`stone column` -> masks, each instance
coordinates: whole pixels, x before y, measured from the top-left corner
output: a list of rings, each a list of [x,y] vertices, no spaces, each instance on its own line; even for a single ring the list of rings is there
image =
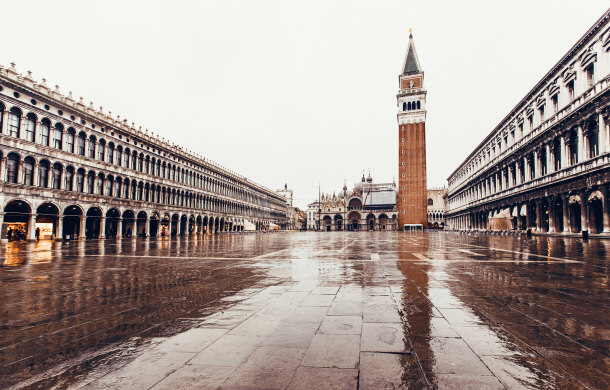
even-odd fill
[[[535,218],[536,224],[536,229],[534,229],[538,232],[542,232],[541,223],[541,202],[540,200],[536,200],[535,203],[536,214]]]
[[[117,223],[117,228],[116,237],[117,239],[121,239],[122,238],[123,230],[123,222],[122,218],[118,218]]]
[[[24,160],[22,159],[21,158],[18,162],[18,164],[16,176],[17,180],[17,184],[23,184],[23,168]],[[36,181],[32,184],[37,185]]]
[[[586,156],[585,151],[585,145],[582,126],[578,126],[577,134],[578,144],[578,162],[580,163],[584,161]]]
[[[9,112],[8,109],[5,109],[1,122],[1,127],[0,132],[5,135],[8,134],[8,116]]]
[[[553,233],[557,230],[555,229],[554,212],[554,202],[552,197],[549,197],[547,201],[548,202],[549,220],[549,227],[548,232]]]
[[[570,232],[570,228],[569,207],[569,198],[567,195],[563,195],[562,197],[562,201],[563,223],[563,233],[568,233]]]
[[[32,180],[33,186],[39,186],[39,164],[36,162],[34,162],[32,170]]]
[[[28,221],[27,234],[27,240],[29,241],[33,241],[37,238],[35,238],[36,220],[36,213],[31,213]]]
[[[534,150],[533,155],[533,161],[534,179],[540,177],[541,174],[539,156],[540,154],[538,150]]]
[[[565,134],[561,136],[560,137],[560,151],[561,161],[560,168],[562,169],[567,167],[568,165],[568,152],[566,144],[566,139],[567,135]]]
[[[602,111],[598,115],[599,138],[599,149],[600,155],[610,151],[609,138],[608,130],[606,126],[605,120]]]
[[[528,180],[528,175],[527,177],[528,169],[528,165],[529,167],[528,161],[526,156],[524,156],[523,159],[523,174],[522,176],[524,180],[523,181],[523,182],[527,182]]]
[[[106,238],[106,217],[102,214],[101,218],[100,219],[100,231],[99,238],[103,239]]]
[[[588,221],[588,208],[586,196],[586,193],[582,193],[580,194],[581,198],[581,230],[589,230]]]
[[[144,233],[145,237],[149,237],[150,235],[150,218],[147,213],[147,216],[145,220]]]
[[[5,181],[6,179],[6,164],[7,158],[8,157],[4,156],[0,159],[0,181]]]
[[[80,216],[79,219],[80,226],[79,227],[79,233],[78,235],[79,239],[83,239],[87,236],[85,235],[86,221],[86,217],[84,216]]]
[[[63,218],[64,217],[60,216],[57,218],[57,222],[55,228],[55,239],[56,241],[63,240]]]
[[[552,155],[551,151],[550,144],[547,143],[544,147],[545,147],[546,157],[547,174],[553,172],[554,168],[553,162],[552,159]]]

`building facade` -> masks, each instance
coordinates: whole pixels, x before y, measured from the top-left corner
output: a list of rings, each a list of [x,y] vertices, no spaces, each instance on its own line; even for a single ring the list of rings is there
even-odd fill
[[[284,197],[237,174],[140,129],[89,104],[59,92],[59,87],[49,88],[44,81],[36,82],[29,72],[22,77],[12,63],[10,68],[0,67],[0,206],[1,238],[6,239],[17,232],[28,238],[97,238],[131,236],[186,235],[243,230],[245,223],[252,224],[258,229],[286,220],[286,201]]]
[[[322,194],[320,203],[316,202],[308,204],[308,215],[313,215],[314,221],[308,221],[308,227],[314,227],[310,230],[335,231],[375,231],[398,230],[398,211],[396,205],[396,197],[397,191],[395,183],[374,183],[370,174],[366,179],[363,174],[361,181],[355,184],[352,190],[348,190],[346,184],[338,193],[328,194]]]
[[[606,12],[577,42],[506,116],[448,178],[448,224],[454,229],[531,229],[535,232],[566,233],[578,233],[585,231],[595,234],[610,233],[610,217],[608,203],[610,172],[609,104],[610,96],[610,13]]]
[[[427,202],[428,228],[443,228],[446,224],[446,219],[447,205],[446,201],[447,197],[447,187],[441,188],[431,188],[427,190],[428,197]]]
[[[286,220],[281,223],[280,225],[282,229],[286,229],[291,230],[295,228],[294,218],[293,195],[293,190],[288,188],[287,183],[283,189],[276,190],[276,193],[284,197],[286,206]]]
[[[406,224],[415,224],[423,227],[427,226],[426,191],[426,151],[425,132],[426,110],[426,91],[423,85],[424,79],[424,73],[421,68],[415,48],[412,35],[410,33],[407,53],[403,63],[402,72],[399,76],[399,91],[396,97],[398,109],[397,119],[398,123],[399,182],[398,195],[398,223],[401,228]]]

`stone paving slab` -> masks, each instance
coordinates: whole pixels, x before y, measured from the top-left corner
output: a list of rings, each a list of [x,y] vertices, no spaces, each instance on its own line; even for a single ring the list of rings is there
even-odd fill
[[[419,239],[402,241],[372,240],[361,246],[358,239],[348,246],[341,240],[303,251],[302,258],[280,245],[252,262],[251,266],[264,277],[247,288],[231,290],[231,294],[218,300],[220,306],[199,308],[173,324],[193,324],[173,334],[140,337],[154,341],[130,357],[95,371],[77,385],[90,389],[114,388],[193,389],[221,388],[341,389],[430,388],[434,389],[569,388],[605,389],[610,387],[607,327],[600,314],[609,305],[595,285],[562,274],[567,269],[583,267],[574,263],[537,263],[528,271],[510,262],[516,252],[537,249],[515,240],[508,252],[475,250],[486,255],[469,255],[470,247],[460,240],[444,243],[436,256],[423,249]],[[240,259],[239,265],[216,261],[215,266],[236,269],[247,266],[248,260]],[[559,287],[547,279],[552,277],[572,282]],[[589,264],[588,272],[605,275],[604,269]],[[301,275],[290,270],[293,263],[307,270]],[[70,341],[84,338],[59,334],[57,339]],[[441,235],[426,240],[430,245],[440,245]],[[532,276],[541,269],[549,271],[543,279]],[[370,253],[379,253],[379,260],[371,260]],[[131,308],[127,305],[114,309],[118,312]],[[29,343],[42,347],[43,339]],[[345,248],[340,256],[334,247]],[[569,302],[562,311],[562,298]],[[190,287],[205,289],[205,283]],[[481,263],[482,259],[503,261]],[[497,247],[507,241],[495,241]]]

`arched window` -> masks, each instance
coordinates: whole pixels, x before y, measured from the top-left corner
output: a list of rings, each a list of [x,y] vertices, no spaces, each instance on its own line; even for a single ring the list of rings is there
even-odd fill
[[[47,188],[48,186],[49,166],[50,168],[49,162],[46,160],[41,160],[38,166],[39,167],[38,172],[38,183],[39,187]]]
[[[34,163],[34,159],[31,157],[27,157],[24,159],[23,170],[23,184],[26,185],[32,186],[33,184]]]
[[[93,194],[94,192],[95,173],[92,171],[90,171],[87,176],[87,191],[89,194]]]
[[[408,102],[407,105],[407,110],[411,110],[411,102]]]
[[[75,188],[77,192],[84,192],[84,185],[85,173],[83,169],[81,167],[76,173],[75,179],[76,183],[76,184]]]
[[[85,156],[85,145],[86,135],[84,132],[80,132],[76,140],[76,153],[82,156]]]
[[[100,195],[104,195],[104,175],[105,174],[101,173],[99,175],[98,173],[97,184],[97,188],[96,193]]]
[[[570,159],[570,165],[574,165],[578,163],[578,138],[576,133],[573,129],[568,140],[568,142]]]
[[[14,107],[9,111],[8,118],[8,135],[14,137],[19,138],[20,134],[20,128],[22,112],[18,108]]]
[[[111,196],[113,195],[112,191],[113,187],[113,181],[114,183],[113,177],[114,176],[110,175],[106,178],[105,185],[104,195]]]
[[[69,153],[74,153],[74,140],[75,130],[72,128],[68,128],[65,139],[66,143],[66,151],[71,152]]]
[[[107,147],[106,156],[106,161],[110,163],[113,163],[114,161],[114,144],[111,142],[110,142]]]
[[[52,188],[56,189],[60,189],[61,187],[62,166],[58,163],[53,164],[52,177]]]
[[[100,161],[104,161],[105,153],[105,139],[104,141],[103,139],[99,141],[98,152],[98,158]]]
[[[122,162],[122,146],[118,145],[116,149],[115,158],[115,163],[117,166],[121,166]]]
[[[64,189],[67,191],[72,191],[73,189],[74,168],[70,166],[66,167],[66,172],[64,176]]]
[[[427,203],[428,206],[432,206],[433,204],[433,200],[432,198],[428,198]]]
[[[130,149],[128,148],[126,148],[124,152],[124,158],[123,165],[125,168],[129,168],[130,153]]]
[[[131,168],[134,170],[138,169],[137,168],[137,152],[135,151],[133,151],[131,159]]]
[[[49,146],[49,142],[50,122],[49,120],[45,118],[41,122],[40,126],[41,140],[41,144],[44,146]]]
[[[421,105],[420,101],[417,101],[417,108],[418,110],[421,109]]]
[[[2,133],[3,123],[4,117],[4,113],[5,107],[0,102],[0,133]]]
[[[6,177],[6,181],[10,183],[18,183],[18,170],[20,161],[20,157],[14,153],[10,153],[7,158]]]
[[[87,144],[87,148],[88,152],[87,153],[87,157],[92,158],[90,159],[95,159],[96,139],[96,137],[95,136],[91,136],[89,137],[89,141]]]
[[[405,102],[403,102],[402,109],[403,111],[407,110],[407,103]]]
[[[26,140],[31,142],[35,142],[35,131],[36,117],[35,115],[30,113],[26,116],[24,126],[25,134],[25,138]]]
[[[139,172],[143,172],[143,154],[140,154],[138,160],[138,164],[137,168]]]
[[[57,123],[54,128],[53,132],[52,143],[51,141],[51,146],[57,149],[62,149],[63,128],[63,124]]]

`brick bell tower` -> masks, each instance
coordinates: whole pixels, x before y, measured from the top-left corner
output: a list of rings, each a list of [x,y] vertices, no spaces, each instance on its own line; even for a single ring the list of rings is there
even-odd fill
[[[402,68],[402,72],[399,76],[399,91],[397,95],[398,112],[397,117],[399,130],[398,135],[399,145],[398,149],[399,157],[399,183],[397,201],[399,216],[399,229],[403,230],[404,224],[421,224],[427,228],[427,199],[426,176],[426,147],[425,134],[426,106],[426,91],[423,86],[424,73],[421,68],[414,45],[413,37],[410,31],[408,48]]]

